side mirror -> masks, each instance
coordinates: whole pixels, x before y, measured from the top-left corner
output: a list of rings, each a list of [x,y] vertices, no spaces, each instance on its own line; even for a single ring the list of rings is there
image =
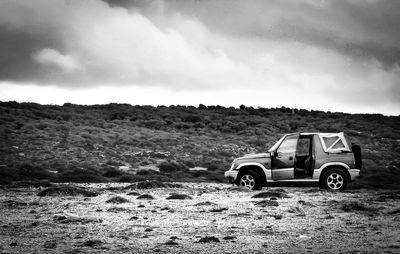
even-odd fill
[[[270,154],[271,157],[274,157],[278,154],[274,151],[271,151]]]

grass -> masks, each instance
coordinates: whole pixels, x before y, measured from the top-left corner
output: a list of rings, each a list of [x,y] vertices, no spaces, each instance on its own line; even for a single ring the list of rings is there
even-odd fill
[[[398,159],[400,134],[400,117],[390,117],[377,114],[348,114],[285,108],[255,108],[243,106],[239,109],[202,105],[198,107],[174,106],[165,107],[133,106],[126,104],[116,104],[85,106],[69,104],[59,106],[30,103],[0,102],[0,184],[9,184],[13,181],[47,179],[53,182],[135,182],[143,180],[209,182],[226,182],[222,172],[228,169],[233,159],[250,153],[265,152],[284,134],[290,132],[346,132],[352,142],[360,144],[362,148],[364,167],[362,173],[363,177],[359,186],[380,187],[396,185],[400,176],[400,159]],[[190,171],[193,167],[204,167],[208,170]],[[135,170],[132,171],[120,170],[121,166]]]

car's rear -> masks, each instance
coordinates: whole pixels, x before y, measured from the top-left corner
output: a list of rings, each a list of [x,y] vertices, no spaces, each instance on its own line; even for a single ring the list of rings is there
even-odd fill
[[[359,177],[361,169],[362,169],[362,157],[361,148],[359,145],[353,144],[351,149],[354,157],[354,169],[351,169],[350,172],[351,180],[353,180],[358,177]]]

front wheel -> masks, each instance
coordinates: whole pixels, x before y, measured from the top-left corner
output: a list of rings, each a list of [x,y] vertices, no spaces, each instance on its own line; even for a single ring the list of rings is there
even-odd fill
[[[262,189],[261,178],[258,173],[251,170],[248,170],[241,174],[239,181],[239,185],[242,186],[251,190],[260,190]]]
[[[329,169],[324,175],[322,180],[322,184],[327,190],[334,191],[343,191],[346,187],[348,182],[348,178],[345,172],[341,169]]]

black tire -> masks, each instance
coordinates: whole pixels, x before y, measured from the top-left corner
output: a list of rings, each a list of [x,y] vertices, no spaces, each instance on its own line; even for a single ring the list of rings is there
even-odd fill
[[[326,171],[323,176],[321,185],[326,189],[330,191],[342,191],[346,188],[348,181],[348,177],[344,170],[336,168],[334,168]]]
[[[262,188],[262,184],[260,175],[256,172],[252,170],[247,170],[240,174],[240,176],[237,183],[240,186],[242,186],[247,188],[251,190],[261,190]]]

